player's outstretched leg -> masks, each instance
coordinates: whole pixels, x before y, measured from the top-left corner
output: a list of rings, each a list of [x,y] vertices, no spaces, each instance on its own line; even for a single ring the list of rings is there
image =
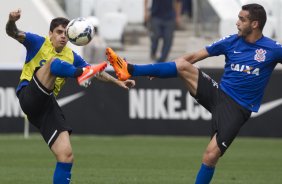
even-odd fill
[[[88,87],[92,79],[97,73],[101,72],[106,68],[107,64],[105,61],[97,65],[94,65],[83,68],[83,73],[78,77],[77,78],[78,83],[79,85],[84,87]]]
[[[50,65],[50,71],[54,76],[66,78],[67,77],[73,78],[77,78],[78,84],[81,86],[86,87],[90,84],[91,80],[97,73],[101,72],[106,68],[107,64],[105,61],[100,64],[97,65],[87,66],[83,68],[78,68],[71,64],[65,61],[64,61],[57,58],[53,59]]]
[[[123,59],[118,56],[111,48],[106,48],[106,55],[108,60],[111,64],[114,69],[115,72],[119,80],[125,81],[126,80],[131,77],[131,76],[128,71],[127,66],[127,62]]]
[[[153,64],[137,65],[133,65],[128,63],[123,59],[118,56],[111,48],[107,48],[106,51],[107,58],[113,67],[119,80],[127,80],[129,77],[134,76],[148,76],[162,78],[168,78],[177,77],[177,69],[176,64],[174,61],[170,62],[159,63]]]

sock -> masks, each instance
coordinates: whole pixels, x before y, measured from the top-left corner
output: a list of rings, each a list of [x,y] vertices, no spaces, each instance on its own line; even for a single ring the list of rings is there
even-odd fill
[[[77,69],[74,74],[75,79],[76,78],[82,75],[83,71],[83,68],[77,68]]]
[[[214,173],[215,167],[210,167],[202,163],[201,167],[198,173],[195,184],[209,184],[212,178]]]
[[[77,73],[81,72],[80,75],[82,74],[82,70],[81,68],[77,68],[73,65],[64,61],[61,60],[57,58],[51,63],[51,67],[50,69],[52,74],[59,77],[70,77],[74,78],[78,76],[76,75],[80,76]]]
[[[163,78],[168,78],[177,77],[177,72],[176,63],[174,62],[163,62],[165,63],[161,63],[142,65],[134,65],[130,66],[129,64],[128,69],[129,73],[133,76],[147,76]]]
[[[71,177],[71,173],[72,163],[69,163],[57,162],[56,167],[53,178],[53,184],[69,184],[70,182]]]

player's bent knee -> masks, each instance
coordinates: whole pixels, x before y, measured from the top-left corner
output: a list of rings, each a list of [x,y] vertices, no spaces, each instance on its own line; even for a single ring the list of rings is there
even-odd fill
[[[192,70],[194,66],[190,63],[183,59],[180,59],[176,61],[177,70],[179,74],[185,73],[191,71],[192,71]]]
[[[50,63],[51,63],[56,59],[58,59],[54,57],[50,59],[49,62]]]
[[[213,151],[206,150],[203,156],[203,162],[209,166],[215,166],[217,162],[221,155],[220,153]]]
[[[61,162],[72,162],[74,158],[73,154],[72,149],[69,138],[69,135],[67,131],[64,131],[63,133],[62,131],[54,143],[51,148],[52,151],[56,157],[57,160]]]
[[[73,153],[71,149],[70,150],[66,149],[66,150],[58,152],[59,153],[55,153],[56,157],[59,162],[64,162],[68,163],[73,162],[74,158],[74,157]]]
[[[51,64],[58,58],[51,58],[50,60],[45,63],[42,67],[47,68],[47,70],[50,70],[51,66]]]

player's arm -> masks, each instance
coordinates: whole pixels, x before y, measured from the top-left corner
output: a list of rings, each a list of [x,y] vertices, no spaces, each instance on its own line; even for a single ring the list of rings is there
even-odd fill
[[[97,75],[96,76],[97,79],[105,82],[111,82],[123,88],[128,89],[135,86],[135,82],[136,81],[132,80],[121,81],[113,77],[109,74],[108,73],[103,71],[104,72],[101,72]]]
[[[191,63],[192,64],[193,64],[206,58],[209,57],[209,54],[207,50],[205,49],[207,48],[204,48],[196,52],[187,54],[175,60],[181,60],[179,59],[183,60],[183,59]]]
[[[25,32],[19,30],[16,25],[16,21],[20,19],[21,14],[21,10],[20,9],[10,12],[8,21],[6,25],[6,33],[11,37],[17,40],[22,43],[24,41],[26,34],[25,36]]]

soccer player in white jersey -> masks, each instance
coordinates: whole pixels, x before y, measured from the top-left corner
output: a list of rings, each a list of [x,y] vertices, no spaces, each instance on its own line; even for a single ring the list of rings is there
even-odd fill
[[[202,158],[202,163],[195,181],[196,184],[208,184],[212,179],[216,165],[219,159],[229,147],[241,128],[249,118],[252,112],[258,112],[266,85],[275,66],[282,61],[282,48],[280,44],[273,40],[264,36],[262,32],[267,18],[264,7],[258,4],[248,4],[243,6],[238,16],[238,20],[236,24],[239,33],[225,37],[214,43],[196,52],[185,55],[171,62],[145,65],[133,65],[128,63],[115,54],[113,50],[109,48],[107,50],[108,59],[113,67],[117,75],[120,80],[125,80],[133,76],[147,76],[163,78],[174,77],[178,76],[183,80],[185,85],[192,96],[212,114],[212,128],[211,140],[207,146]],[[225,60],[224,73],[219,83],[218,83],[200,69],[196,68],[193,64],[208,57],[214,56],[225,55]]]

